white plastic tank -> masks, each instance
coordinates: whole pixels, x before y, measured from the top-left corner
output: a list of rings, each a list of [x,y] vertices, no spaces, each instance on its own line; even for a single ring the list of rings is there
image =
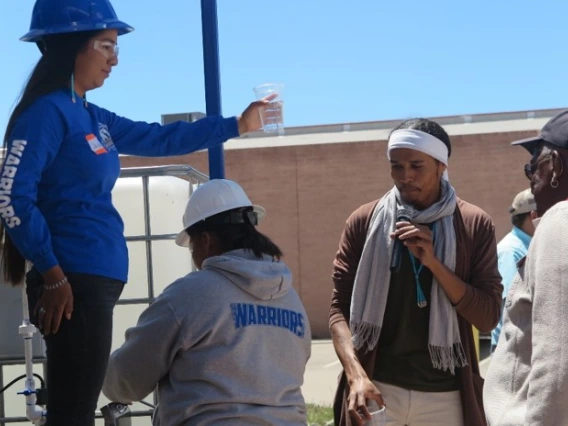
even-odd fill
[[[150,232],[152,236],[177,234],[182,228],[182,218],[191,190],[191,183],[178,177],[149,177],[149,215]],[[192,270],[191,257],[188,249],[177,246],[174,240],[151,241],[155,291],[156,297],[169,284]],[[113,203],[123,218],[126,237],[137,237],[145,235],[144,204],[142,178],[123,178],[118,180],[113,193]],[[128,245],[130,258],[128,283],[125,287],[122,298],[136,298],[147,297],[147,287],[148,277],[147,273],[146,242],[142,241],[129,241]]]
[[[0,360],[16,360],[24,358],[24,342],[23,337],[19,335],[19,327],[22,323],[23,316],[22,293],[22,287],[12,287],[2,282],[0,285],[0,310],[2,318],[0,322]],[[33,344],[33,353],[34,357],[43,357],[45,353],[43,342],[39,332],[34,335]]]
[[[182,217],[191,192],[196,186],[185,180],[175,177],[150,177],[149,184],[150,228],[152,235],[176,234],[183,228]],[[177,246],[173,239],[163,241],[152,241],[152,262],[154,282],[154,296],[157,297],[169,284],[193,270],[189,249]],[[143,186],[141,178],[120,178],[117,183],[113,192],[113,203],[121,215],[125,224],[125,237],[132,237],[145,235]],[[142,241],[129,241],[128,245],[129,253],[129,279],[121,296],[121,300],[148,297],[148,283],[146,249],[146,243]],[[124,341],[125,331],[136,324],[138,318],[147,305],[118,305],[114,312],[113,341],[112,350],[118,348]],[[149,425],[151,420],[147,417],[131,418],[133,426]],[[147,410],[146,406],[135,404],[130,407],[132,411]],[[100,407],[106,405],[109,401],[101,394],[98,405]],[[148,396],[145,401],[153,403],[152,397]],[[97,421],[97,426],[103,425]]]
[[[177,234],[182,228],[183,213],[191,192],[197,185],[176,177],[150,177],[149,181],[150,225],[152,235]],[[172,239],[163,241],[152,241],[154,288],[154,296],[158,296],[166,286],[193,270],[190,253],[187,248],[178,247]],[[23,358],[23,339],[18,333],[18,328],[22,321],[21,289],[0,285],[0,310],[2,317],[0,324],[0,358]],[[121,215],[125,224],[125,233],[126,237],[141,236],[145,234],[143,185],[141,178],[122,178],[117,181],[113,194],[113,203]],[[148,282],[146,254],[146,243],[142,241],[128,242],[129,254],[129,279],[120,299],[148,298]],[[126,329],[135,325],[141,313],[148,305],[118,305],[114,313],[113,340],[113,350],[123,343]],[[23,397],[14,394],[23,388],[23,382],[19,382],[5,393],[6,416],[25,416],[25,403]],[[4,367],[4,383],[25,372],[24,365]],[[44,355],[45,351],[42,339],[37,332],[34,341],[34,356]],[[131,418],[133,426],[150,425],[150,417]],[[130,407],[132,411],[148,410],[145,406],[136,403]],[[110,402],[101,394],[98,404],[99,408]],[[43,369],[37,364],[34,372],[43,376]],[[103,420],[97,420],[96,426],[103,426]],[[152,404],[152,396],[145,399]]]
[[[174,234],[182,230],[182,216],[190,194],[190,182],[174,177],[151,177],[149,181],[150,223],[152,235]],[[15,288],[0,283],[0,309],[3,321],[0,321],[0,359],[24,358],[23,338],[18,334],[18,328],[22,321],[22,302],[21,287]],[[152,241],[152,262],[154,282],[154,296],[159,295],[167,285],[190,272],[193,267],[188,249],[177,246],[172,239],[162,241]],[[121,215],[125,224],[125,236],[142,236],[145,232],[142,178],[124,178],[119,179],[113,192],[113,202]],[[148,297],[148,285],[146,241],[133,241],[128,243],[130,261],[129,266],[129,280],[122,295],[121,299],[144,298]],[[133,312],[125,314],[129,311],[141,312],[144,306],[119,306],[115,315],[115,340],[118,345],[123,341],[124,328],[135,324],[138,316]],[[34,356],[43,356],[45,352],[39,333],[34,338]]]

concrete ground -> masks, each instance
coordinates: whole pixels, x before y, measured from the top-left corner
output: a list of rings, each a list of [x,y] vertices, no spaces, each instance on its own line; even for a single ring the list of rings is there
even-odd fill
[[[307,365],[306,372],[304,378],[303,394],[307,403],[311,403],[328,406],[332,405],[337,383],[338,377],[341,371],[341,367],[334,350],[331,340],[315,340],[312,345],[312,355]],[[481,376],[485,377],[489,364],[488,350],[486,341],[482,341],[481,352],[482,360],[480,363]]]
[[[326,406],[332,405],[339,375],[341,371],[341,366],[335,354],[331,340],[317,340],[312,343],[312,355],[306,369],[304,385],[302,389],[306,402]],[[6,393],[6,414],[11,417],[24,415],[24,404],[20,397],[14,392]],[[486,358],[480,364],[482,375],[486,373],[489,363],[487,341],[483,341],[481,350],[482,358]],[[5,383],[23,372],[22,366],[4,368],[4,377]],[[151,423],[147,417],[132,418],[132,426],[147,426]],[[147,410],[145,406],[136,403],[132,408],[134,411]],[[107,398],[100,398],[99,407],[108,404]],[[103,420],[98,420],[95,425],[103,426]],[[36,372],[40,371],[38,366]]]
[[[304,385],[302,389],[306,402],[322,405],[331,406],[333,401],[339,375],[342,369],[341,365],[335,353],[331,340],[317,340],[312,343],[312,354],[306,368],[306,372],[304,378]]]

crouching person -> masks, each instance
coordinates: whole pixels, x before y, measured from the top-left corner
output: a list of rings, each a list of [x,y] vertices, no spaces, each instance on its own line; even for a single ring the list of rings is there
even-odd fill
[[[311,333],[306,312],[292,285],[291,271],[281,259],[282,253],[278,246],[256,229],[257,222],[265,216],[264,209],[253,205],[241,187],[233,181],[218,179],[199,186],[188,202],[183,220],[184,228],[175,241],[179,246],[190,247],[194,264],[200,269],[174,282],[142,313],[136,326],[127,330],[125,343],[111,355],[103,391],[111,401],[126,403],[142,400],[158,386],[159,408],[154,418],[154,424],[163,426],[194,425],[306,425],[306,408],[300,388],[311,349]]]

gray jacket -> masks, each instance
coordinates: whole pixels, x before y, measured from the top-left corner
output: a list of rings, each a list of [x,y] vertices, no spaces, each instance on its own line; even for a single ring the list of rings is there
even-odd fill
[[[202,270],[192,273],[170,285],[141,316],[137,325],[126,332],[126,341],[111,357],[103,389],[104,394],[113,401],[124,403],[143,399],[158,386],[160,404],[154,422],[163,426],[194,425],[306,425],[306,408],[300,389],[311,348],[311,332],[306,312],[292,285],[291,274],[287,266],[268,257],[261,260],[243,249],[205,260]]]
[[[512,284],[506,300],[503,327],[497,348],[492,358],[484,388],[484,405],[489,426],[557,426],[568,425],[568,229],[568,202],[560,202],[553,207],[542,217],[530,245],[528,254]]]

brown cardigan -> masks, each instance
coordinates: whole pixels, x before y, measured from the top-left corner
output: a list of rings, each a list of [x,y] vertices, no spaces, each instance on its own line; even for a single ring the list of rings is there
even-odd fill
[[[482,400],[483,379],[480,374],[471,324],[483,332],[489,332],[495,327],[500,318],[503,288],[498,270],[494,225],[489,215],[477,207],[458,198],[457,208],[454,214],[454,224],[457,242],[457,250],[455,274],[469,285],[463,298],[455,307],[457,312],[461,339],[467,358],[468,365],[458,370],[465,426],[486,426]],[[378,200],[358,208],[348,219],[339,244],[339,249],[335,258],[333,276],[334,288],[332,298],[329,323],[330,327],[340,321],[349,322],[351,300],[354,280],[373,211],[378,202]],[[345,374],[342,372],[334,404],[335,426],[348,426],[352,424],[349,418],[346,401],[348,394]],[[359,360],[369,377],[373,377],[376,354],[376,350],[371,352],[355,351]]]

